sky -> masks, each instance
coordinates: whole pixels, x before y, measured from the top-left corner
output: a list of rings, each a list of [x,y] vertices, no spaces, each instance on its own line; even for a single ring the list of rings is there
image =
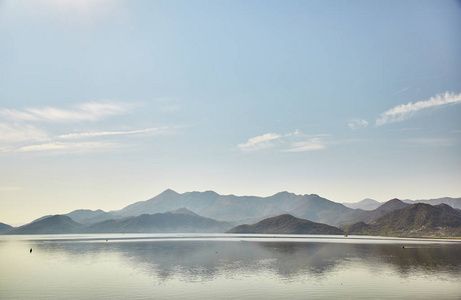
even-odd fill
[[[67,213],[75,209],[117,210],[137,201],[147,200],[168,188],[180,192],[213,190],[220,194],[268,196],[284,190],[298,194],[316,194],[336,202],[356,202],[366,198],[385,201],[396,197],[402,199],[424,199],[461,196],[461,2],[432,0],[400,1],[284,1],[212,1],[0,0],[0,223],[22,224],[47,214]]]

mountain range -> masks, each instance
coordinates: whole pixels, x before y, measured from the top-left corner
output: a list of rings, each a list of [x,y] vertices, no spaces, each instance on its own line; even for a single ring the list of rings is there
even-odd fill
[[[461,198],[456,198],[444,197],[442,198],[431,199],[423,200],[410,200],[406,199],[401,201],[408,204],[423,203],[432,205],[436,205],[444,203],[456,209],[461,209]],[[366,198],[366,199],[353,203],[341,203],[350,208],[356,209],[367,210],[373,210],[377,208],[383,204],[383,202],[379,202],[372,199]]]
[[[44,216],[16,229],[0,222],[0,233],[16,234],[37,233],[66,233],[87,232],[98,233],[120,232],[224,232],[235,225],[256,223],[264,219],[285,215],[284,220],[288,220],[286,215],[311,222],[346,228],[350,232],[358,234],[369,234],[380,231],[375,228],[381,223],[374,223],[381,217],[411,206],[413,202],[438,203],[450,202],[455,207],[461,206],[461,198],[445,198],[416,201],[393,199],[385,203],[381,203],[371,199],[366,199],[356,203],[356,207],[360,207],[368,209],[354,209],[321,197],[315,194],[298,195],[287,192],[281,192],[268,197],[220,195],[212,191],[179,193],[172,190],[168,190],[150,199],[131,204],[120,210],[107,212],[100,210],[78,209],[64,215]],[[445,209],[444,213],[460,212],[447,205],[452,211]],[[376,209],[369,210],[377,204],[381,204]],[[408,214],[401,217],[409,218]]]
[[[417,203],[401,209],[394,210],[374,220],[368,224],[362,221],[342,228],[347,234],[352,234],[380,235],[385,236],[401,236],[414,237],[431,236],[448,237],[461,236],[461,212],[443,203],[435,206],[423,203]]]
[[[233,226],[226,222],[222,222],[207,218],[202,217],[186,209],[182,208],[177,210],[165,213],[147,214],[119,219],[111,219],[89,225],[85,225],[77,222],[67,215],[55,215],[45,217],[20,227],[10,230],[5,234],[52,234],[75,233],[163,233],[180,232],[184,233],[191,232],[199,232],[203,233],[216,232],[224,232]]]
[[[162,193],[148,200],[134,203],[112,214],[121,217],[133,216],[143,214],[150,214],[169,211],[180,207],[184,207],[202,216],[215,219],[229,222],[235,224],[240,224],[258,221],[265,218],[287,213],[300,218],[308,219],[315,222],[325,223],[331,225],[340,225],[361,213],[361,210],[355,210],[338,203],[323,198],[315,194],[305,195],[298,195],[287,192],[281,192],[269,197],[244,196],[226,195],[220,195],[212,191],[200,192],[189,192],[181,194],[175,192],[171,190],[167,190]]]

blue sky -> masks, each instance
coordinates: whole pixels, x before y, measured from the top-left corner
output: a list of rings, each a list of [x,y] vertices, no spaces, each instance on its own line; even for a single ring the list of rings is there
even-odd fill
[[[153,196],[168,188],[181,192],[213,190],[221,194],[266,196],[285,190],[299,194],[317,194],[337,202],[355,202],[367,197],[382,201],[397,197],[403,199],[422,199],[461,195],[461,3],[454,1],[113,1],[2,0],[0,8],[0,223],[23,223],[45,214],[65,213],[78,208],[113,210]]]

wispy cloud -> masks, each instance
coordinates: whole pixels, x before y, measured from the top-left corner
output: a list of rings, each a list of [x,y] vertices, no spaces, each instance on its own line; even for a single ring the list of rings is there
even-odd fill
[[[163,133],[170,129],[169,127],[161,127],[157,128],[150,128],[138,130],[126,131],[114,131],[92,132],[76,133],[61,135],[56,137],[56,138],[61,139],[82,139],[96,137],[108,136],[123,135],[127,135],[147,133],[159,133],[157,134]]]
[[[406,87],[392,94],[391,97],[395,96],[406,91],[407,90],[411,88],[409,85],[408,87]]]
[[[83,153],[94,152],[117,148],[121,148],[120,144],[108,142],[83,142],[77,143],[69,142],[71,143],[61,142],[53,142],[49,143],[25,146],[19,148],[14,151],[17,152],[46,152],[50,154],[60,154]]]
[[[303,134],[298,130],[293,131],[295,132],[284,134],[268,133],[248,139],[247,143],[238,144],[237,149],[243,152],[252,152],[272,148],[276,148],[280,151],[285,152],[301,152],[319,150],[326,148],[323,138],[327,137],[329,135],[317,135],[311,136]]]
[[[67,134],[51,137],[44,132],[37,130],[32,126],[29,132],[20,131],[29,128],[28,126],[16,128],[10,128],[6,125],[0,123],[0,134],[7,133],[4,135],[0,135],[0,142],[4,142],[0,148],[0,152],[6,153],[17,152],[49,152],[53,154],[84,153],[99,151],[104,150],[109,150],[122,147],[122,143],[94,141],[88,142],[65,142],[65,140],[83,140],[101,137],[123,135],[146,134],[163,134],[168,132],[173,128],[167,127],[150,128],[128,131],[113,131],[91,132],[77,133]]]
[[[36,126],[25,124],[16,124],[0,123],[0,144],[6,144],[35,141],[44,141],[49,139],[48,133],[35,127]]]
[[[315,137],[303,142],[299,142],[291,144],[291,148],[283,150],[285,152],[301,152],[310,151],[321,150],[325,148],[326,147],[325,145],[321,139]]]
[[[6,118],[17,121],[28,121],[39,122],[43,121],[52,122],[67,122],[90,121],[97,121],[108,116],[124,114],[130,111],[130,106],[125,104],[110,102],[90,102],[77,105],[70,109],[59,108],[55,107],[27,108],[22,110],[14,109],[5,109],[7,108],[0,109],[0,116]]]
[[[113,102],[88,102],[68,108],[50,107],[18,109],[0,109],[0,118],[4,121],[0,123],[0,153],[18,153],[35,152],[52,155],[54,154],[85,153],[111,150],[127,146],[128,141],[123,139],[124,136],[132,136],[139,137],[166,134],[170,134],[182,126],[164,127],[155,127],[131,130],[107,130],[76,132],[71,122],[77,122],[79,127],[84,123],[97,122],[109,116],[125,114],[131,112],[133,105]],[[47,130],[37,128],[41,127]]]
[[[237,148],[245,152],[248,152],[262,149],[271,147],[275,144],[273,143],[279,139],[280,139],[281,135],[274,133],[267,133],[260,136],[258,136],[251,138],[245,143],[237,145]]]
[[[355,119],[353,120],[348,122],[348,124],[349,128],[353,129],[353,130],[365,127],[369,126],[368,125],[368,121],[367,121],[363,119]]]
[[[376,121],[376,125],[379,126],[384,125],[388,123],[399,122],[405,120],[409,118],[419,111],[424,110],[431,108],[443,106],[453,104],[461,103],[461,93],[457,94],[448,92],[443,93],[445,94],[440,94],[433,97],[428,100],[418,102],[399,105],[383,113]]]

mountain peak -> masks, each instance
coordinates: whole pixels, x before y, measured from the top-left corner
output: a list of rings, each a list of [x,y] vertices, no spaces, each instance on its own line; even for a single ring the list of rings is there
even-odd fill
[[[370,198],[366,198],[358,202],[359,203],[365,204],[372,203],[379,203],[378,201]]]
[[[171,189],[167,189],[160,194],[158,195],[178,195],[180,194]]]
[[[343,234],[343,231],[335,227],[324,224],[312,222],[304,219],[300,219],[288,214],[283,214],[278,216],[267,218],[251,225],[246,224],[235,227],[229,230],[228,233],[252,233],[275,234]]]
[[[398,206],[404,208],[402,207],[410,206],[399,199],[395,198],[386,202],[379,207],[380,208],[386,207],[389,206]]]
[[[283,192],[279,192],[271,196],[267,197],[268,198],[287,198],[295,196],[297,196],[296,194],[288,192],[289,191],[281,191]]]
[[[82,231],[83,225],[74,221],[70,217],[63,215],[53,215],[42,219],[22,226],[14,229],[8,232],[8,234],[44,234],[67,233],[76,233]]]

